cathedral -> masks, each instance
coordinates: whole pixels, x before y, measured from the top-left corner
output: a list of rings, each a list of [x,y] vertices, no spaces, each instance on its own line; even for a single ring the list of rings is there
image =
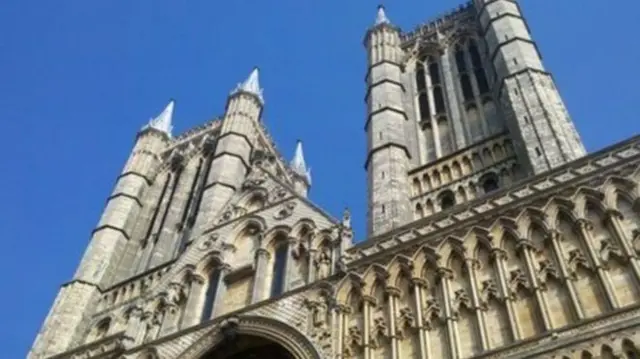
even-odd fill
[[[517,0],[474,0],[408,32],[397,28],[382,6],[363,39],[367,57],[364,128],[367,138],[367,232],[364,240],[354,244],[349,210],[336,219],[306,198],[312,181],[299,141],[292,160],[283,159],[260,118],[265,102],[257,68],[230,92],[223,115],[181,134],[172,135],[173,102],[138,132],[134,145],[73,278],[62,285],[27,357],[31,359],[193,359],[278,358],[297,359],[640,358],[640,136],[588,154],[550,74],[545,67]]]

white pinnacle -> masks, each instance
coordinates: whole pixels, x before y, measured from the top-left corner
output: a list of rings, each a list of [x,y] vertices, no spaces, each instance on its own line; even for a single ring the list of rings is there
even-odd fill
[[[143,129],[152,128],[165,133],[170,136],[173,128],[172,124],[172,120],[174,109],[175,103],[172,99],[165,108],[156,118],[152,118],[149,122]]]
[[[252,70],[249,76],[243,83],[239,83],[236,88],[232,93],[233,94],[240,92],[245,92],[250,93],[256,95],[259,99],[261,103],[264,103],[263,95],[263,91],[260,87],[259,82],[259,71],[257,67]]]
[[[385,24],[389,24],[390,22],[386,15],[384,8],[381,4],[378,8],[378,10],[376,18],[375,25]]]
[[[297,174],[306,180],[308,185],[311,185],[311,170],[310,168],[307,170],[302,147],[302,141],[298,140],[295,151],[294,156],[290,164],[292,170]]]

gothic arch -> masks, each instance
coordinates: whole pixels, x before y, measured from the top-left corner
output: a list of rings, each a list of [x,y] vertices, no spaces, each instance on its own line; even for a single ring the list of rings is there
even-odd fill
[[[244,230],[251,226],[255,226],[260,232],[264,232],[267,228],[267,224],[265,220],[261,217],[254,215],[248,215],[245,219],[234,225],[232,230],[227,237],[229,238],[232,243]]]
[[[223,332],[238,335],[254,336],[268,340],[283,347],[296,359],[322,359],[320,353],[306,336],[296,329],[278,320],[259,316],[241,316],[226,319],[221,323],[205,334],[185,351],[178,356],[178,359],[199,359],[209,351],[217,346],[224,338]]]
[[[148,348],[150,349],[145,349],[136,356],[135,359],[159,359],[160,357],[157,351],[157,349],[153,348]]]
[[[363,280],[357,273],[353,272],[349,272],[337,285],[336,295],[336,299],[337,303],[344,305],[348,305],[348,300],[350,295],[353,290],[360,291],[364,284]]]
[[[618,193],[623,193],[628,197],[634,200],[637,198],[637,191],[638,187],[635,182],[627,178],[616,176],[612,176],[607,179],[602,187],[604,194],[604,201],[608,207],[615,207],[616,202]]]
[[[317,226],[313,220],[308,218],[302,218],[292,226],[291,232],[297,236],[300,236],[301,234],[304,230],[311,231],[312,231],[317,228]]]
[[[291,227],[284,225],[279,225],[272,228],[267,232],[265,234],[263,238],[263,242],[261,244],[261,248],[272,248],[276,245],[275,241],[280,240],[283,238],[286,240],[289,236],[292,231]]]
[[[194,270],[195,274],[206,277],[208,272],[214,268],[221,266],[225,263],[223,255],[219,250],[213,250],[209,252],[199,261]]]

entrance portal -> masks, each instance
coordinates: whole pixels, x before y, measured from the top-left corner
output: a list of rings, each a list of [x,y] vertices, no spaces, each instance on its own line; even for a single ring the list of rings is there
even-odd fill
[[[295,359],[290,353],[280,345],[269,340],[254,336],[241,336],[225,340],[201,358],[202,359],[290,359]]]

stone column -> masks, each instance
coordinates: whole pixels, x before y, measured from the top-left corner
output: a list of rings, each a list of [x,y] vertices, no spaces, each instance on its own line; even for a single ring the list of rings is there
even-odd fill
[[[529,274],[528,279],[531,284],[531,288],[535,293],[538,306],[538,313],[543,320],[544,330],[548,331],[552,330],[552,326],[547,303],[542,293],[542,289],[539,282],[533,254],[534,248],[529,240],[525,238],[520,238],[518,244],[518,249],[524,256],[528,274]]]
[[[505,267],[506,254],[504,250],[497,248],[493,248],[491,254],[491,258],[497,270],[499,279],[499,284],[506,308],[510,326],[512,338],[516,340],[520,338],[515,311],[514,309],[508,284],[508,278]]]
[[[266,284],[269,260],[271,255],[267,250],[263,248],[256,249],[255,260],[255,272],[254,277],[253,290],[251,299],[251,303],[255,303],[263,299],[265,294],[265,291],[268,286],[267,282]]]
[[[485,321],[483,311],[479,309],[481,306],[478,294],[476,270],[478,266],[477,260],[470,258],[465,258],[465,263],[470,283],[471,293],[471,299],[473,307],[475,311],[476,317],[476,324],[477,324],[483,351],[489,348],[488,340],[485,326],[484,325]]]
[[[613,234],[617,237],[619,243],[620,243],[623,250],[630,260],[631,265],[637,280],[640,281],[640,265],[638,261],[638,257],[635,251],[631,245],[633,239],[626,235],[620,222],[622,215],[619,211],[609,211],[607,214],[606,220],[613,230]]]
[[[386,292],[388,299],[387,301],[388,307],[387,309],[389,313],[389,337],[391,344],[392,358],[400,358],[399,348],[398,337],[396,329],[396,318],[398,314],[397,307],[397,301],[400,296],[400,292],[397,288],[391,287],[387,287]]]
[[[451,150],[454,152],[462,148],[466,147],[466,142],[464,130],[462,126],[462,117],[459,108],[459,102],[456,97],[456,84],[453,75],[453,70],[450,61],[450,53],[449,48],[445,48],[441,57],[441,62],[443,77],[443,94],[449,104],[448,109],[450,115],[449,122],[451,125],[452,132],[454,132],[455,148]]]
[[[423,302],[424,292],[427,287],[427,283],[423,278],[415,277],[411,279],[414,289],[414,300],[417,313],[416,313],[416,325],[418,329],[419,336],[420,354],[420,358],[424,359],[428,358],[428,348],[430,345],[428,342],[428,336],[425,328],[423,324]]]
[[[453,274],[448,268],[442,267],[437,267],[437,275],[440,281],[441,290],[443,294],[443,298],[445,306],[444,310],[446,323],[448,340],[449,346],[448,350],[452,359],[458,359],[459,357],[458,353],[457,336],[455,332],[455,324],[453,318],[453,314],[451,306],[451,293],[449,281],[453,278]]]
[[[557,260],[559,264],[561,270],[562,276],[568,289],[569,294],[575,311],[577,315],[577,319],[580,320],[584,319],[584,314],[579,301],[576,294],[575,289],[569,275],[563,256],[563,252],[559,244],[559,243],[562,238],[559,232],[554,231],[549,234],[547,239],[552,245]]]
[[[375,298],[365,295],[363,298],[363,323],[364,321],[363,330],[363,339],[364,355],[364,359],[374,359],[373,352],[371,345],[370,335],[371,333],[371,309],[375,302]]]
[[[227,286],[225,280],[226,275],[231,271],[231,265],[224,263],[218,268],[219,272],[218,279],[218,283],[216,283],[217,288],[216,289],[216,294],[214,300],[214,305],[212,311],[212,318],[217,316],[223,305],[223,300],[226,293]]]
[[[575,225],[578,233],[583,241],[593,264],[596,269],[598,278],[602,284],[604,290],[607,297],[607,300],[611,308],[619,308],[619,305],[613,291],[608,275],[604,272],[602,264],[600,261],[600,257],[596,254],[596,251],[593,247],[594,240],[590,232],[593,228],[593,225],[587,220],[583,219],[579,219]]]
[[[189,291],[180,327],[183,328],[187,328],[196,325],[200,322],[200,314],[202,307],[203,294],[205,279],[198,275],[192,274],[189,279],[190,283]]]

